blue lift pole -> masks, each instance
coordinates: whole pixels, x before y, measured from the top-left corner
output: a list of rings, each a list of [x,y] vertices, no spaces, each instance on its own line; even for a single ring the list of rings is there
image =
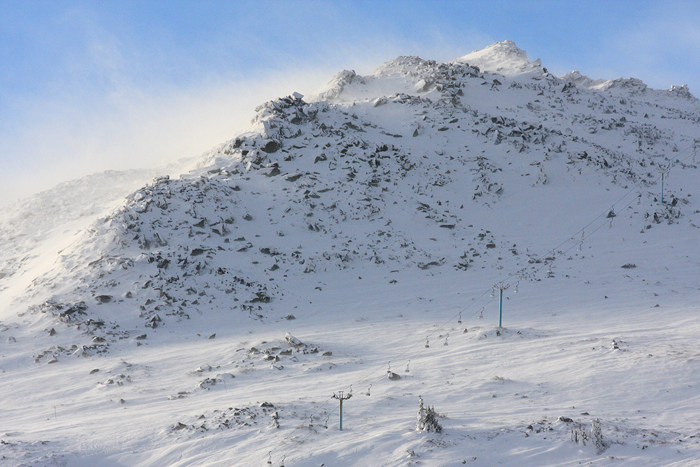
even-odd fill
[[[503,288],[500,288],[499,299],[499,328],[502,327],[502,316],[503,296]]]
[[[339,391],[339,394],[333,394],[333,398],[338,399],[340,404],[340,431],[342,431],[343,411],[342,412],[343,406],[343,401],[348,399],[352,397],[352,391],[346,395],[343,394],[343,391]]]
[[[503,327],[502,326],[502,319],[503,297],[503,291],[509,288],[511,284],[507,284],[499,283],[501,284],[494,285],[493,288],[494,290],[497,289],[499,290],[499,328]],[[493,297],[493,293],[491,296]]]

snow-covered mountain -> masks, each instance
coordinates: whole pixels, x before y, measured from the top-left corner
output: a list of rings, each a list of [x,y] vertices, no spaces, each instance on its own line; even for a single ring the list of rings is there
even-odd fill
[[[141,183],[146,173],[103,173],[59,186],[2,213],[0,228],[0,358],[3,421],[0,427],[1,456],[11,465],[495,465],[569,465],[606,460],[621,465],[694,465],[700,453],[697,425],[698,351],[696,345],[700,258],[697,242],[700,225],[698,162],[700,103],[684,85],[656,91],[637,79],[594,80],[575,72],[557,78],[508,40],[445,63],[399,56],[365,77],[344,69],[313,97],[294,94],[260,105],[249,130],[202,155],[194,170]],[[441,433],[415,430],[419,396],[436,411]],[[339,430],[337,391],[356,396],[345,404],[345,425]]]

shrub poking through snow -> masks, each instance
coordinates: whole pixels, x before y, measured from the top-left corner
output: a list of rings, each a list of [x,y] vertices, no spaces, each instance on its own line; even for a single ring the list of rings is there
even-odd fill
[[[583,444],[585,446],[588,441],[596,447],[598,455],[607,449],[608,445],[604,440],[602,434],[600,419],[591,420],[591,429],[589,434],[582,426],[572,429],[571,433],[572,439],[574,442]]]
[[[416,429],[418,431],[423,431],[441,433],[442,427],[437,420],[437,415],[433,406],[424,406],[423,400],[421,396],[419,396],[419,406]]]
[[[602,453],[608,447],[604,440],[602,434],[601,428],[601,424],[599,419],[594,419],[596,420],[592,420],[591,433],[591,439],[596,448],[597,448],[598,454]]]

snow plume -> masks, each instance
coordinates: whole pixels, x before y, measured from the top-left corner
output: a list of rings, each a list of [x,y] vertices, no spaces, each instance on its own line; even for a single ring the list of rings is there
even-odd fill
[[[0,172],[3,204],[8,204],[65,180],[103,170],[119,170],[161,167],[184,158],[195,157],[222,140],[247,128],[257,105],[277,95],[311,89],[320,83],[317,72],[304,73],[284,73],[284,79],[274,73],[265,79],[226,80],[220,79],[200,87],[184,88],[139,89],[131,86],[119,87],[106,96],[77,96],[59,95],[54,98],[25,102],[0,143],[5,169]]]

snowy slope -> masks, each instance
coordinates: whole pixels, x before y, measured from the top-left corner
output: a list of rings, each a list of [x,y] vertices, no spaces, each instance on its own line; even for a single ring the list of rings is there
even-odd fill
[[[211,150],[186,176],[159,176],[145,184],[131,174],[104,173],[39,195],[15,212],[4,212],[0,240],[6,254],[0,267],[1,402],[0,453],[9,465],[363,465],[577,465],[584,462],[624,465],[695,465],[700,453],[697,425],[698,351],[696,344],[700,259],[697,243],[700,215],[697,158],[700,103],[684,86],[654,91],[637,79],[593,80],[575,72],[558,79],[507,40],[447,63],[398,56],[365,77],[345,69],[314,96],[293,95],[260,105],[250,130]],[[437,411],[442,433],[415,431],[419,395]],[[344,431],[339,430],[337,391],[354,396],[344,404]],[[493,285],[504,287],[503,328],[499,327],[499,291]],[[591,423],[600,423],[603,444],[592,440]]]

